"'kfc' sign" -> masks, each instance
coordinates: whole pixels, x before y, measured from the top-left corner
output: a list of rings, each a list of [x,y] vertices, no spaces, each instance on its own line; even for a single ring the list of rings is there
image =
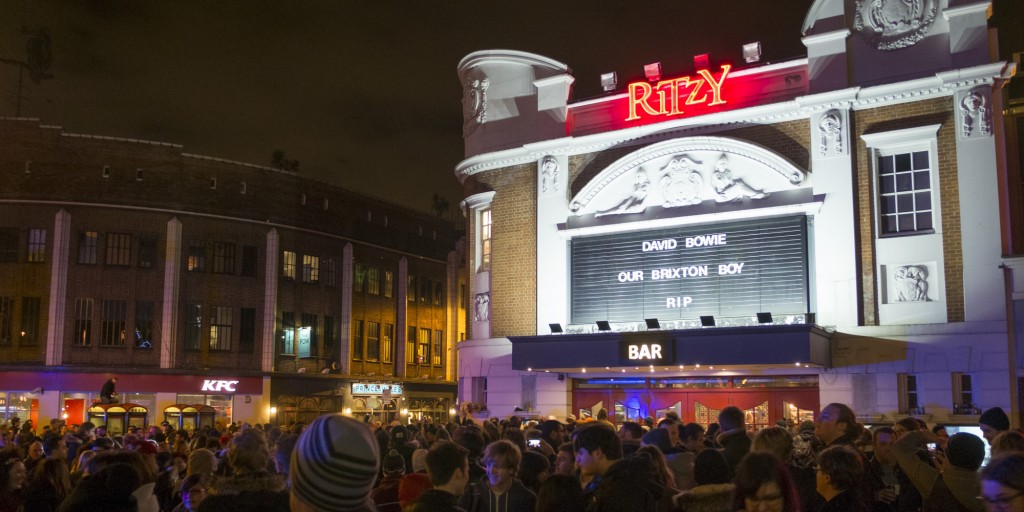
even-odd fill
[[[221,392],[225,391],[230,392],[235,392],[236,387],[239,382],[238,380],[204,380],[202,387],[202,391]]]

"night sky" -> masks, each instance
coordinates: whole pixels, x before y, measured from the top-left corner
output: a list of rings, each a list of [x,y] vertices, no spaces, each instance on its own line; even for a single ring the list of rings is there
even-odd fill
[[[617,70],[621,84],[642,75],[642,65],[660,60],[666,75],[689,74],[694,54],[710,53],[712,65],[723,62],[741,63],[740,45],[760,39],[767,61],[781,61],[805,55],[799,32],[811,0],[688,0],[644,2],[467,2],[463,1],[401,2],[216,0],[194,1],[72,1],[0,0],[0,58],[25,59],[26,31],[46,27],[52,37],[52,78],[36,84],[26,80],[20,115],[63,127],[68,132],[144,139],[185,145],[183,151],[269,166],[273,150],[282,149],[288,159],[297,159],[304,175],[427,211],[434,191],[444,195],[455,209],[462,194],[452,169],[463,159],[461,93],[455,66],[468,53],[492,48],[535,52],[567,64],[575,77],[574,100],[600,95],[599,74]],[[16,111],[17,68],[3,64],[0,68],[0,115],[13,116]],[[1021,0],[995,1],[996,21],[1008,15],[999,9],[1018,11],[1012,37],[1020,41]]]

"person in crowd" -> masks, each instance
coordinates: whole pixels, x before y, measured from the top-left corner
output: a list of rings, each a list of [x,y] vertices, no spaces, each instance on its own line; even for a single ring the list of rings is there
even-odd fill
[[[110,459],[111,464],[104,464],[74,488],[72,494],[60,505],[59,512],[135,512],[139,510],[137,499],[133,492],[143,484],[143,478],[140,474],[138,469],[141,465],[122,461],[114,462]]]
[[[736,467],[734,480],[735,488],[731,510],[749,512],[800,512],[801,508],[797,489],[785,463],[774,453],[754,450]],[[785,428],[775,427],[780,430],[789,435]]]
[[[484,477],[486,472],[482,465],[481,460],[486,443],[484,438],[483,431],[475,425],[470,425],[465,427],[457,440],[458,444],[468,450],[468,456],[470,476],[470,481],[475,482]]]
[[[596,421],[612,428],[614,432],[615,429],[614,424],[610,421],[608,412],[606,408],[601,408],[598,412],[596,417]]]
[[[950,504],[957,510],[980,512],[984,508],[976,498],[981,490],[976,475],[985,457],[984,441],[971,433],[959,433],[949,438],[946,453],[934,452],[934,462],[924,462],[918,455],[925,447],[927,443],[937,443],[936,436],[927,430],[919,430],[903,434],[894,445],[894,454],[897,463],[913,484],[922,497],[922,511],[926,512],[944,510],[950,510]]]
[[[820,498],[817,494],[816,490],[815,471],[810,467],[799,465],[793,457],[794,449],[794,437],[784,428],[775,426],[760,430],[754,436],[751,447],[751,453],[771,453],[780,459],[786,466],[797,490],[797,494],[800,500],[800,509],[806,511],[814,510]]]
[[[395,450],[390,450],[384,457],[382,463],[383,477],[373,491],[372,498],[379,512],[401,512],[401,506],[399,500],[399,484],[405,472],[404,458]]]
[[[948,442],[949,436],[945,426],[941,425],[935,425],[931,430],[938,440],[938,449],[941,451],[945,451]]]
[[[126,464],[134,468],[139,478],[139,484],[131,490],[130,494],[134,498],[138,512],[158,512],[159,504],[153,493],[155,474],[155,469],[147,463],[143,456],[136,451],[125,449],[120,450],[106,450],[91,458],[87,465],[87,471],[91,477],[85,478],[76,490],[81,487],[95,475],[99,474],[103,469],[113,465]]]
[[[575,476],[575,453],[571,442],[567,442],[560,445],[554,461],[553,474],[558,474]]]
[[[705,447],[704,443],[705,439],[705,430],[699,423],[689,423],[684,425],[680,423],[679,430],[679,437],[681,450],[695,455]]]
[[[227,462],[231,470],[230,474],[214,479],[207,488],[207,494],[200,506],[200,510],[288,511],[288,495],[283,478],[268,471],[270,463],[270,453],[263,433],[252,429],[236,434],[229,443],[227,451]]]
[[[644,435],[644,431],[642,427],[639,423],[631,421],[625,421],[619,428],[618,433],[621,443],[624,456],[632,455],[641,446],[641,442]]]
[[[614,430],[599,422],[576,429],[573,434],[573,448],[576,455],[575,460],[580,472],[581,480],[587,483],[584,489],[584,496],[589,500],[594,491],[600,484],[604,474],[610,469],[612,465],[622,458],[621,442]]]
[[[100,404],[109,404],[118,403],[118,396],[116,390],[116,384],[119,379],[115,376],[107,380],[103,385],[100,392]]]
[[[296,435],[289,434],[278,437],[277,441],[273,446],[273,457],[275,470],[285,481],[287,487],[290,487],[290,464],[291,456],[298,438]]]
[[[19,512],[22,506],[26,479],[26,469],[17,450],[13,448],[7,448],[0,452],[0,492],[0,512]]]
[[[87,468],[88,462],[99,452],[92,450],[91,450],[81,452],[70,469],[71,474],[70,474],[72,486],[76,487],[81,480],[87,475]]]
[[[424,492],[432,488],[430,478],[427,473],[408,473],[401,478],[398,488],[399,503],[403,511],[419,497]]]
[[[654,475],[659,486],[664,487],[664,492],[673,496],[681,490],[676,486],[674,474],[669,467],[664,454],[658,447],[651,445],[646,445],[639,448],[637,454],[643,454],[650,458],[655,470]]]
[[[916,431],[922,428],[915,417],[905,417],[895,422],[892,428],[896,434],[897,438],[908,432]]]
[[[995,456],[980,473],[980,498],[988,511],[1024,512],[1024,453],[1013,452]]]
[[[721,427],[722,431],[717,437],[716,441],[721,447],[730,467],[734,469],[750,450],[751,440],[746,430],[744,412],[736,406],[728,406],[721,410],[718,416],[718,422]]]
[[[542,484],[551,474],[551,459],[547,456],[532,449],[522,453],[522,457],[518,474],[519,478],[526,487],[535,494],[538,493]]]
[[[518,512],[532,512],[536,505],[536,495],[525,486],[517,476],[522,456],[521,449],[508,440],[501,440],[492,443],[486,447],[483,458],[483,462],[486,470],[486,479],[471,483],[461,497],[460,506],[469,512],[497,512],[501,511]]]
[[[691,489],[678,494],[674,498],[676,510],[684,512],[717,512],[732,511],[731,507],[733,499],[734,485],[731,481],[733,472],[721,451],[714,449],[706,449],[696,455],[694,470],[695,486]]]
[[[406,512],[466,512],[457,503],[458,498],[463,495],[469,481],[468,450],[454,443],[448,442],[439,442],[428,451],[427,460],[428,474],[433,488],[422,492],[408,508]]]
[[[50,512],[56,510],[63,501],[72,491],[69,469],[65,458],[48,458],[39,464],[33,472],[30,482],[26,489],[23,512]]]
[[[825,447],[840,445],[854,447],[856,442],[863,428],[856,420],[856,415],[847,405],[839,403],[831,403],[822,409],[815,422],[814,435]]]
[[[818,455],[817,464],[817,491],[824,499],[826,503],[818,512],[868,512],[869,508],[864,497],[859,491],[865,474],[865,470],[862,458],[853,448],[842,444],[836,444],[825,449]]]
[[[1003,409],[999,407],[994,407],[984,411],[979,418],[979,426],[986,441],[990,444],[999,433],[1010,430],[1010,422],[1008,417]]]
[[[426,456],[429,450],[421,448],[418,448],[412,452],[412,466],[411,468],[412,472],[421,473],[426,473]]]
[[[993,457],[1004,453],[1015,452],[1024,452],[1024,434],[1017,430],[1007,430],[996,435],[991,442],[991,453]]]
[[[661,453],[664,460],[672,475],[670,487],[679,490],[691,489],[695,484],[693,477],[693,468],[695,457],[694,453],[675,448],[671,443],[670,431],[678,431],[673,422],[669,428],[656,427],[642,437],[642,445],[656,447]]]
[[[406,468],[413,468],[412,455],[417,447],[410,442],[411,438],[410,433],[407,427],[403,425],[395,425],[390,431],[392,443],[390,448],[396,450],[403,456]]]
[[[213,476],[216,472],[218,468],[218,462],[214,452],[205,448],[199,448],[192,451],[189,455],[187,465],[186,473],[189,477],[194,474],[202,474],[208,476]]]
[[[181,482],[179,489],[181,502],[170,511],[172,512],[198,512],[200,506],[206,495],[208,480],[208,476],[201,474],[195,474],[184,478]]]
[[[28,446],[27,455],[23,461],[26,467],[26,470],[31,473],[39,462],[45,459],[45,455],[42,442],[40,441],[34,441]]]
[[[872,432],[872,454],[868,461],[868,474],[871,480],[872,486],[873,512],[898,512],[910,510],[915,511],[921,508],[921,496],[902,469],[897,465],[894,450],[894,444],[898,438],[892,427],[879,427]]]
[[[571,475],[563,474],[555,474],[550,477],[541,485],[536,512],[585,512],[583,496],[578,480]]]
[[[69,455],[69,449],[64,439],[56,436],[52,436],[43,441],[43,451],[46,458],[59,458],[67,462]]]
[[[704,442],[704,447],[706,448],[721,449],[721,446],[716,442],[717,436],[721,431],[721,427],[718,422],[709,424],[706,430]]]
[[[291,512],[362,511],[373,510],[371,493],[378,473],[381,460],[378,444],[370,429],[363,422],[338,414],[328,414],[319,417],[309,424],[298,439],[292,455],[291,468]]]
[[[550,419],[543,422],[538,426],[541,433],[541,438],[551,450],[553,454],[565,440],[565,428],[563,424],[557,420]]]

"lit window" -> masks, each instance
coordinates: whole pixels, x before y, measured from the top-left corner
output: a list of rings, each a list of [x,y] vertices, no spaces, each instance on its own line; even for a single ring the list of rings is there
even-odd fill
[[[127,306],[127,300],[103,300],[102,305],[102,336],[100,342],[101,346],[124,346],[126,334]]]
[[[380,295],[380,269],[376,268],[369,268],[367,271],[367,293],[374,295]]]
[[[93,308],[93,299],[83,298],[76,299],[75,318],[75,330],[72,344],[78,346],[91,346],[91,324]]]
[[[187,261],[187,267],[188,271],[197,272],[205,271],[205,244],[198,242],[193,242],[189,248],[189,255]]]
[[[29,232],[28,257],[28,262],[45,262],[46,238],[48,232],[44,229],[31,229]]]
[[[380,354],[381,350],[380,343],[380,323],[376,322],[367,322],[366,339],[367,348],[366,359],[370,361],[376,361],[380,360]]]
[[[320,260],[318,256],[304,255],[303,260],[303,282],[306,283],[315,284],[319,282],[319,276]]]
[[[489,270],[491,260],[492,226],[492,212],[490,208],[480,211],[480,249],[481,253],[480,260],[480,270]]]
[[[415,277],[410,274],[407,278],[407,298],[408,302],[415,302],[417,295],[416,283],[417,281]]]
[[[353,291],[358,293],[365,292],[366,268],[364,265],[356,263],[353,268]]]
[[[105,264],[111,266],[126,266],[130,265],[131,244],[131,234],[116,233],[108,233],[106,236],[106,241]]]
[[[362,360],[364,356],[364,320],[355,320],[353,323],[353,328],[352,359],[357,360]]]
[[[210,327],[210,333],[209,348],[212,350],[230,350],[231,345],[232,323],[232,307],[218,307],[216,306],[212,308],[212,313]]]
[[[94,231],[87,231],[81,235],[79,247],[78,263],[83,264],[96,264],[97,260],[98,244],[98,232]]]
[[[384,276],[383,291],[384,297],[391,298],[393,295],[393,273],[390,271],[384,271]]]
[[[279,336],[280,342],[280,353],[284,355],[295,356],[295,316],[294,312],[283,311],[282,316],[281,327]]]
[[[135,348],[140,349],[153,349],[153,342],[154,302],[144,301],[137,301],[135,304],[135,330],[134,334],[135,342]]]
[[[416,363],[416,358],[415,352],[416,350],[416,340],[417,328],[414,326],[409,326],[407,330],[407,337],[406,360],[407,363]]]
[[[432,364],[439,367],[442,363],[443,345],[443,331],[439,330],[435,330],[434,335],[432,357]]]
[[[202,323],[202,306],[198,304],[188,304],[186,308],[186,320],[185,343],[185,348],[191,350],[198,350],[200,346]]]
[[[386,362],[393,362],[394,344],[394,324],[385,324],[383,334],[382,332],[381,355],[380,360]]]
[[[309,356],[316,357],[319,353],[319,317],[315,314],[303,313],[301,317],[302,321],[302,327],[309,329]]]
[[[295,252],[291,251],[283,251],[282,262],[283,278],[287,280],[294,280],[296,277],[296,272],[297,256]]]
[[[39,340],[39,331],[41,303],[41,298],[37,297],[23,297],[22,302],[21,345],[36,345]]]
[[[419,364],[428,364],[428,360],[431,341],[431,329],[420,329],[419,338],[417,341],[417,345],[416,362]]]

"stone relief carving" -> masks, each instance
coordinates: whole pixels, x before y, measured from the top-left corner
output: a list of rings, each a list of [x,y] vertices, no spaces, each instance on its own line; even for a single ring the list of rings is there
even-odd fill
[[[855,5],[856,10],[854,26],[857,32],[873,46],[880,50],[890,51],[908,47],[923,39],[932,28],[938,8],[938,0],[856,0]]]
[[[489,292],[477,294],[476,293],[474,303],[474,322],[485,322],[489,321]]]
[[[557,192],[559,185],[559,166],[555,157],[549,155],[543,158],[540,165],[541,169],[541,185],[542,193],[548,194]]]
[[[841,113],[836,110],[831,110],[822,116],[818,122],[819,140],[819,152],[822,157],[833,155],[839,155],[843,154],[843,121]]]
[[[467,137],[473,133],[479,125],[484,123],[486,119],[487,96],[486,92],[489,87],[489,80],[486,78],[481,79],[473,78],[467,78],[464,85],[463,106],[464,121],[463,130],[463,136]]]
[[[975,136],[987,136],[991,134],[991,109],[988,103],[987,97],[984,91],[979,89],[975,89],[964,94],[959,103],[961,118],[961,133],[964,138]]]
[[[895,293],[894,302],[926,302],[930,300],[928,296],[928,268],[924,265],[905,265],[896,268],[893,277],[893,281],[895,285]]]
[[[645,210],[644,202],[647,197],[650,187],[651,182],[645,171],[641,168],[636,171],[634,177],[634,185],[628,196],[611,208],[596,212],[594,216],[614,215],[618,214],[639,213]]]
[[[663,207],[674,207],[701,204],[701,192],[704,182],[703,178],[697,168],[701,162],[693,159],[687,155],[681,155],[670,160],[668,164],[662,169],[663,175],[659,183],[664,200]]]
[[[715,165],[715,169],[711,176],[711,183],[717,195],[716,202],[720,203],[740,200],[744,198],[761,199],[768,196],[768,194],[745,183],[742,178],[735,178],[729,168],[728,157],[723,153],[719,158]]]

